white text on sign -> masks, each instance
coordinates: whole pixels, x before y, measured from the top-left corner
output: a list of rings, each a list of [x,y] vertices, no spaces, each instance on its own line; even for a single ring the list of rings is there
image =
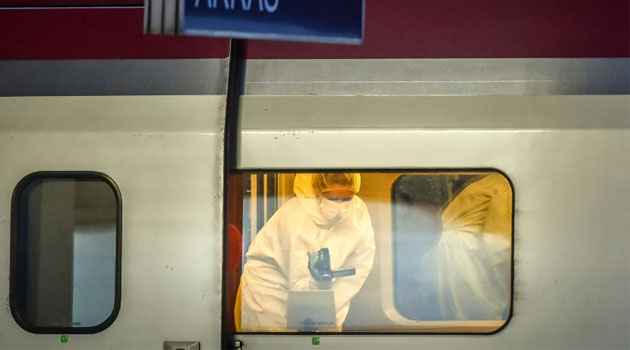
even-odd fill
[[[195,7],[203,6],[202,3],[205,2],[207,3],[207,8],[212,9],[217,9],[219,6],[227,10],[232,10],[239,9],[248,12],[252,10],[252,3],[258,3],[257,8],[259,12],[263,12],[274,13],[278,9],[280,0],[242,0],[238,1],[234,0],[208,0],[204,1],[200,0],[195,0]],[[240,3],[240,8],[236,5]]]

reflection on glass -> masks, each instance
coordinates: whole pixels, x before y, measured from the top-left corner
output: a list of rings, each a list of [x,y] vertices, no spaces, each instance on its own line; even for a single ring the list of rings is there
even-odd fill
[[[238,287],[228,287],[227,295],[235,295],[234,317],[237,331],[246,332],[344,331],[361,332],[492,332],[504,324],[510,310],[511,276],[512,192],[507,178],[497,172],[453,172],[373,173],[255,173],[243,174],[243,196],[237,222],[233,222],[233,232],[242,233],[242,246],[233,251],[243,255],[243,273]]]
[[[34,180],[24,187],[19,196],[17,240],[18,255],[15,280],[17,293],[14,306],[22,319],[30,327],[47,328],[92,327],[100,325],[112,314],[115,303],[117,199],[109,184],[99,179],[50,178]]]
[[[395,187],[393,194],[394,199],[395,295],[396,309],[406,318],[416,320],[506,320],[508,311],[510,294],[511,230],[511,189],[506,179],[500,174],[485,175],[411,175],[401,177]]]

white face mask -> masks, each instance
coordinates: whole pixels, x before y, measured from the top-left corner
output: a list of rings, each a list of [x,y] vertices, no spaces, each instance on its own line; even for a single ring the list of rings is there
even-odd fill
[[[350,211],[350,206],[351,202],[349,201],[344,202],[340,203],[335,202],[322,197],[321,197],[320,205],[320,209],[323,216],[326,220],[332,221],[340,219]]]

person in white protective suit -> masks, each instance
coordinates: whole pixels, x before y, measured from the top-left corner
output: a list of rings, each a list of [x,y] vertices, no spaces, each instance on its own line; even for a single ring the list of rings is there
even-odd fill
[[[511,233],[512,191],[506,178],[499,174],[492,174],[484,177],[470,184],[460,192],[442,212],[442,232],[435,247],[424,258],[425,265],[433,267],[432,279],[435,284],[439,306],[444,320],[505,320],[509,309],[511,276]]]
[[[340,330],[349,310],[350,302],[360,289],[372,268],[375,252],[374,234],[369,214],[365,204],[356,194],[360,188],[360,174],[329,173],[325,174],[296,174],[294,188],[296,196],[282,205],[259,232],[248,251],[240,286],[240,304],[234,313],[240,312],[240,331],[287,331],[287,304],[289,291],[332,289],[334,293],[337,329]],[[356,268],[356,275],[337,278],[328,283],[317,282],[309,271],[309,253],[323,248],[329,248],[332,270]]]

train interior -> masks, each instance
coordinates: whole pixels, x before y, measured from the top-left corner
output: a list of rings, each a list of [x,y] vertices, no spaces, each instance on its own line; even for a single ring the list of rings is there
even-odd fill
[[[488,333],[496,331],[505,324],[510,314],[511,294],[512,189],[506,177],[495,170],[481,171],[368,172],[360,172],[360,191],[356,194],[366,205],[373,228],[376,248],[374,264],[363,286],[350,303],[350,309],[342,327],[342,332],[413,332]],[[226,293],[228,300],[225,322],[231,325],[234,316],[231,312],[240,301],[237,295],[238,277],[247,261],[248,250],[263,227],[287,202],[296,197],[294,190],[296,176],[313,175],[308,173],[266,172],[244,172],[233,176],[228,220],[230,224],[227,251]],[[500,242],[501,249],[490,250],[480,247],[472,254],[468,239],[474,237],[480,239],[476,244],[492,244],[483,242]],[[451,287],[477,292],[477,297],[459,295],[447,289]],[[456,261],[442,272],[436,262],[447,260],[449,255]],[[461,275],[450,287],[441,274]],[[491,277],[485,270],[490,268],[503,271]],[[496,299],[489,302],[485,310],[481,306],[489,295]],[[459,310],[444,303],[460,303]],[[266,332],[265,326],[253,331]],[[464,270],[469,279],[463,279]],[[447,239],[451,232],[453,239]]]

